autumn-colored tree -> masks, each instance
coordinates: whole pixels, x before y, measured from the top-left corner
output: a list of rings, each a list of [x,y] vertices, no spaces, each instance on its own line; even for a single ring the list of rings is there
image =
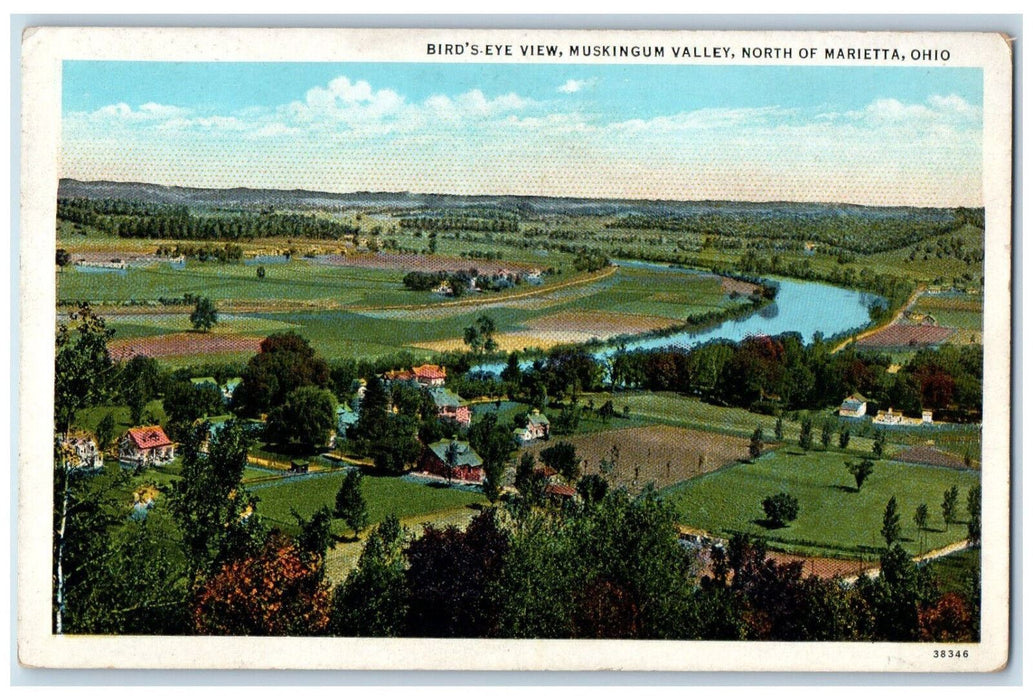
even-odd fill
[[[195,633],[209,635],[279,635],[292,636],[320,634],[325,631],[329,622],[330,597],[329,588],[322,579],[318,563],[307,560],[294,542],[282,533],[274,532],[267,538],[260,554],[228,563],[202,585],[196,594],[192,612]]]
[[[919,617],[920,637],[922,641],[949,642],[973,642],[972,615],[968,605],[961,594],[951,592],[942,596],[932,605],[922,607],[919,611]]]

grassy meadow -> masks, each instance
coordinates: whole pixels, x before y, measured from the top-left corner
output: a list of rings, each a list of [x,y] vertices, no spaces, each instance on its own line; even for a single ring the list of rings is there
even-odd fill
[[[914,555],[967,538],[965,522],[944,523],[939,507],[945,490],[956,485],[960,490],[958,520],[965,521],[964,504],[968,490],[979,483],[978,472],[912,465],[885,460],[877,462],[873,473],[857,493],[853,477],[844,465],[849,457],[839,452],[805,452],[787,447],[748,463],[737,464],[669,488],[664,492],[677,510],[681,523],[726,537],[740,531],[764,536],[772,547],[806,555],[876,558],[884,543],[881,533],[883,512],[890,498],[896,496],[904,547]],[[761,503],[765,497],[785,491],[799,500],[799,518],[780,529],[768,529],[763,523],[765,516]],[[912,518],[920,503],[926,503],[930,512],[928,528],[920,533]]]

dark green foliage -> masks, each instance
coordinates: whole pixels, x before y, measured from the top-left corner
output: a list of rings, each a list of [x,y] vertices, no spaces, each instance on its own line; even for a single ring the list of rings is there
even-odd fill
[[[498,578],[509,548],[508,536],[498,528],[494,511],[489,509],[477,516],[464,532],[453,526],[445,529],[427,527],[422,537],[406,546],[405,553],[409,566],[405,577],[410,596],[406,621],[407,634],[422,637],[482,637],[496,634],[498,629],[497,600],[490,595],[490,583]]]
[[[703,593],[696,596],[708,605],[697,608],[702,614],[697,617],[701,626],[699,633],[702,638],[796,641],[809,640],[846,640],[856,638],[855,615],[851,609],[851,602],[838,581],[803,576],[803,563],[799,561],[780,564],[767,557],[764,543],[739,533],[728,543],[727,552],[715,549],[715,564],[715,576],[703,578]],[[726,582],[726,571],[733,574],[730,587]]]
[[[827,420],[822,424],[821,440],[823,448],[827,450],[831,443],[833,431],[833,425],[831,421]]]
[[[470,348],[472,352],[479,353],[492,353],[498,348],[497,343],[494,338],[496,330],[496,323],[490,316],[483,314],[479,316],[474,324],[464,329],[464,341]]]
[[[109,446],[114,438],[115,424],[114,415],[112,411],[107,411],[98,423],[95,434],[99,451],[104,452]]]
[[[772,527],[780,528],[797,518],[799,511],[799,503],[797,499],[789,494],[784,492],[767,497],[762,501],[762,505],[768,520]]]
[[[194,329],[204,332],[208,332],[218,321],[218,313],[215,304],[207,297],[199,297],[196,302],[194,309],[190,316],[190,320]]]
[[[224,411],[222,395],[218,388],[207,384],[197,386],[186,380],[174,382],[170,385],[163,400],[163,406],[168,419],[166,426],[167,432],[171,439],[180,441],[188,439],[197,420],[213,415],[218,415]]]
[[[259,353],[250,359],[242,374],[242,382],[234,394],[233,405],[243,416],[256,417],[283,403],[289,393],[304,386],[327,387],[330,379],[329,367],[323,359],[317,356],[306,339],[293,332],[273,334],[262,341]]]
[[[967,496],[967,510],[969,515],[968,528],[968,538],[971,545],[979,545],[981,542],[981,489],[978,485],[970,489]]]
[[[367,525],[369,519],[367,506],[361,488],[363,475],[357,468],[349,471],[342,483],[336,497],[333,515],[338,518],[343,519],[357,537],[359,531]]]
[[[522,496],[527,497],[531,487],[536,459],[533,453],[526,452],[522,454],[517,466],[514,485],[515,487]]]
[[[297,445],[307,452],[326,444],[335,427],[335,416],[336,400],[329,391],[312,386],[305,386],[291,392],[287,395],[283,404],[272,409],[269,414],[266,429],[266,436],[270,441],[285,445]]]
[[[941,508],[945,525],[948,526],[956,520],[959,495],[959,490],[956,485],[951,487],[944,492]]]
[[[256,276],[259,280],[263,280],[266,276],[266,271],[265,267],[260,265],[256,270]]]
[[[801,421],[801,425],[798,443],[801,448],[805,450],[810,450],[812,445],[812,419],[809,417],[804,417]]]
[[[608,491],[609,486],[605,478],[598,474],[589,474],[581,477],[578,481],[577,486],[577,490],[583,501],[586,507],[591,507],[601,502],[605,497]]]
[[[297,545],[303,553],[322,559],[333,542],[333,536],[331,530],[333,515],[329,507],[325,506],[317,510],[308,521],[295,512],[293,514],[298,523],[300,533],[297,538]]]
[[[72,260],[70,255],[67,250],[59,247],[56,251],[56,265],[60,267],[64,267],[70,264]]]
[[[554,420],[552,426],[552,431],[559,435],[568,435],[574,433],[580,424],[582,409],[575,399],[564,405],[559,414]]]
[[[753,433],[749,445],[749,455],[751,459],[755,459],[760,456],[763,448],[764,441],[763,428],[759,425]]]
[[[162,525],[156,522],[163,517],[153,510],[145,520],[111,523],[98,533],[69,533],[80,542],[92,540],[95,548],[88,560],[78,562],[68,590],[64,632],[74,634],[181,634],[187,631],[186,589],[180,558]]]
[[[928,523],[928,506],[924,503],[917,505],[914,517],[914,522],[920,531],[925,529]]]
[[[553,469],[570,482],[576,482],[580,475],[580,459],[573,444],[566,442],[558,442],[542,450],[539,454],[539,459],[546,465]]]
[[[935,591],[927,571],[917,566],[899,544],[894,544],[884,552],[880,564],[880,576],[875,579],[861,575],[856,585],[857,595],[862,610],[866,610],[867,614],[859,616],[859,629],[865,638],[880,641],[916,641],[919,637],[918,611],[921,604],[931,601]]]
[[[778,416],[776,420],[775,426],[774,430],[775,438],[780,441],[783,439],[783,420],[782,416]]]
[[[872,473],[874,469],[874,462],[869,459],[863,459],[857,462],[846,462],[847,469],[854,477],[857,491],[859,492],[863,484]]]
[[[889,548],[899,540],[901,535],[900,516],[895,496],[891,497],[886,506],[883,517],[883,525],[881,530],[881,534]]]
[[[406,562],[403,552],[406,542],[405,533],[396,517],[388,515],[369,535],[356,568],[334,591],[330,627],[331,634],[338,636],[399,636],[405,633],[404,625],[407,615],[409,594],[405,576]]]
[[[877,429],[873,443],[872,452],[874,459],[881,459],[884,452],[886,441],[886,437],[884,432]]]
[[[295,213],[222,211],[215,215],[194,213],[187,206],[137,202],[111,199],[63,198],[58,200],[58,217],[62,219],[91,226],[105,232],[124,238],[151,238],[189,240],[244,240],[275,237],[296,238],[339,239],[359,232],[359,227],[334,219],[308,214]],[[177,246],[176,255],[181,252]]]
[[[516,447],[510,430],[507,426],[498,424],[496,413],[488,413],[479,421],[471,426],[468,435],[468,439],[472,448],[482,458],[485,475],[484,491],[490,502],[495,503],[500,493],[502,476],[507,462]]]
[[[222,563],[254,552],[264,536],[258,524],[258,518],[245,516],[255,507],[255,500],[240,484],[246,463],[249,440],[239,422],[231,421],[208,440],[208,454],[201,453],[199,447],[208,436],[208,426],[205,422],[196,426],[182,445],[182,478],[173,483],[169,495],[170,508],[180,529],[190,582],[197,582],[199,578],[212,573]]]
[[[80,303],[70,312],[68,322],[59,324],[56,337],[55,378],[55,421],[59,431],[67,431],[77,411],[90,406],[101,405],[109,394],[114,368],[106,344],[114,336],[114,331],[106,326],[104,319],[96,315],[88,303]]]
[[[849,428],[845,427],[840,430],[839,436],[839,447],[844,450],[848,447],[851,435]]]

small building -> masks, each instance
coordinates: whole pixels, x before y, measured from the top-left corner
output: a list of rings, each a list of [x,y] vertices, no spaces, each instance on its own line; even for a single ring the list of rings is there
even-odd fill
[[[838,410],[838,416],[846,418],[860,418],[865,416],[867,411],[867,399],[859,394],[854,394],[844,399]]]
[[[409,370],[390,370],[382,375],[383,382],[388,385],[396,383],[413,382],[415,381],[415,375]]]
[[[900,425],[904,416],[900,413],[894,413],[892,406],[886,411],[878,411],[876,417],[872,419],[872,424],[885,425]]]
[[[451,439],[443,439],[427,446],[421,456],[419,464],[420,470],[443,477],[449,478],[449,463],[451,451],[452,465],[451,480],[479,483],[483,482],[484,478],[483,461],[480,457],[470,446],[468,442]]]
[[[66,468],[73,470],[95,470],[103,467],[103,456],[93,437],[85,433],[80,433],[59,439]]]
[[[539,440],[548,439],[550,432],[550,423],[548,417],[535,408],[527,418],[527,425],[523,428],[518,428],[514,429],[514,436],[516,440],[522,443],[527,443]]]
[[[443,387],[437,386],[428,389],[436,407],[439,418],[448,418],[454,420],[462,426],[467,426],[471,424],[472,417],[470,409],[457,394]]]
[[[412,373],[418,383],[424,386],[430,387],[443,386],[447,377],[447,373],[445,369],[437,365],[429,364],[425,364],[413,368]]]
[[[932,409],[923,409],[922,412],[922,420],[921,418],[923,424],[933,424],[933,413]]]
[[[568,501],[572,501],[577,495],[576,489],[568,485],[563,484],[550,483],[546,485],[544,493],[549,500],[557,504],[561,504]]]
[[[175,458],[175,445],[167,436],[161,426],[156,425],[133,428],[129,429],[119,441],[119,459],[120,463],[138,467],[167,464]]]

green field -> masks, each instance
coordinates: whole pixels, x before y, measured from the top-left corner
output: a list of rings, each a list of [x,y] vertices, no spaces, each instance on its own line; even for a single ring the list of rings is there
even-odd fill
[[[456,510],[475,504],[486,503],[483,495],[478,492],[449,488],[443,488],[402,480],[396,477],[365,476],[362,483],[363,494],[366,500],[371,524],[375,524],[391,513],[402,519],[413,518],[441,511]],[[324,505],[333,508],[336,495],[345,476],[343,472],[281,481],[270,485],[254,486],[250,490],[259,500],[257,511],[267,525],[280,528],[290,533],[297,533],[297,523],[291,513],[292,508],[306,519]],[[335,519],[333,523],[333,534],[340,536],[352,536],[351,532],[343,522]]]
[[[883,513],[889,498],[897,497],[904,547],[913,554],[934,549],[967,538],[965,523],[953,523],[945,529],[939,507],[945,490],[956,484],[960,491],[958,519],[965,520],[964,503],[968,490],[979,483],[979,473],[880,461],[858,494],[853,478],[844,465],[845,455],[834,452],[805,452],[784,448],[748,464],[738,464],[675,486],[664,492],[676,508],[681,523],[726,537],[738,531],[764,536],[773,547],[802,554],[816,554],[846,557],[876,557],[884,544],[881,533]],[[768,529],[760,523],[766,518],[760,502],[766,497],[784,491],[800,500],[799,518],[782,529]],[[920,534],[911,517],[920,503],[926,503],[930,513],[928,529]]]
[[[953,592],[968,596],[972,589],[972,578],[980,571],[980,563],[981,549],[977,547],[954,553],[928,562],[926,566],[936,582],[941,593]]]
[[[531,333],[528,323],[564,312],[582,313],[596,311],[669,320],[673,326],[690,315],[735,307],[744,304],[725,295],[716,277],[676,273],[667,270],[623,267],[605,278],[555,288],[573,279],[569,274],[552,278],[540,289],[527,285],[506,293],[465,297],[462,304],[454,305],[431,293],[406,291],[400,282],[405,270],[375,270],[324,266],[297,259],[285,264],[268,265],[266,278],[258,281],[252,265],[189,262],[186,269],[178,270],[165,265],[129,269],[126,273],[88,273],[69,268],[59,275],[59,299],[91,300],[94,304],[120,304],[130,301],[156,303],[159,298],[180,298],[186,293],[207,295],[226,308],[213,332],[219,335],[261,337],[292,329],[308,339],[318,352],[328,358],[384,356],[407,347],[423,358],[433,353],[417,344],[461,339],[464,330],[484,313],[494,318],[498,333]],[[153,338],[190,330],[187,310],[135,308],[106,316],[117,340]],[[168,364],[180,366],[200,357],[161,355]],[[613,334],[625,332],[627,316],[612,316]],[[247,359],[247,353],[223,352],[220,359]],[[565,322],[576,332],[578,319],[567,316]]]

